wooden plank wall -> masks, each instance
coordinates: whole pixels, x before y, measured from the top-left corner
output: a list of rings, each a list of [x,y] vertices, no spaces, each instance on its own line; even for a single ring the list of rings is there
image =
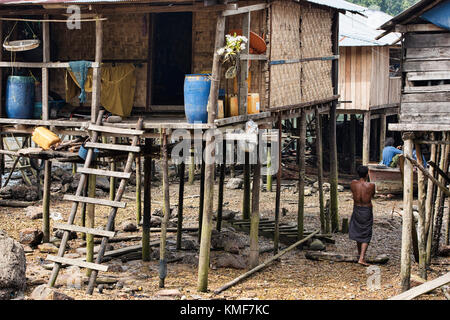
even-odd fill
[[[341,104],[339,109],[354,110],[369,110],[370,102],[372,66],[372,47],[341,47],[340,50],[339,73],[339,93],[342,101],[352,101],[352,103]]]
[[[370,99],[369,103],[371,107],[374,107],[383,105],[387,105],[389,101],[389,47],[372,47],[372,65],[371,88]]]
[[[413,122],[440,124],[448,124],[450,121],[450,32],[442,32],[440,33],[406,33],[404,43],[406,54],[403,63],[403,67],[405,82],[400,113],[400,122],[404,123]]]

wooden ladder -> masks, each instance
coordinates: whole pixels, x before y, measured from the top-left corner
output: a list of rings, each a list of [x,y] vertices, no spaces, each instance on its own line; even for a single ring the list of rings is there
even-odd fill
[[[140,147],[138,146],[139,136],[143,134],[143,119],[139,118],[136,129],[125,129],[114,127],[103,126],[102,121],[104,110],[100,111],[95,124],[90,124],[87,130],[91,131],[91,141],[86,143],[85,146],[88,150],[84,166],[77,171],[81,174],[79,183],[75,195],[65,195],[63,200],[73,201],[71,210],[67,224],[57,224],[53,227],[64,231],[63,236],[58,251],[57,256],[48,255],[47,260],[55,262],[48,285],[52,286],[55,284],[58,273],[62,264],[72,265],[80,267],[87,268],[92,270],[89,281],[87,293],[92,294],[95,284],[98,271],[107,271],[109,267],[101,264],[106,248],[109,239],[115,236],[113,229],[115,217],[118,208],[125,208],[126,203],[121,201],[127,181],[131,175],[132,165],[135,158],[135,154],[140,152]],[[100,248],[94,263],[76,259],[63,258],[70,231],[80,232],[102,237]],[[79,203],[93,204],[111,207],[107,222],[106,229],[90,228],[74,225],[74,222]],[[89,175],[97,175],[117,178],[121,180],[115,195],[114,201],[81,196],[86,184]],[[90,168],[94,153],[93,148],[100,149],[123,151],[129,152],[124,171],[122,172]],[[112,134],[132,137],[132,141],[131,145],[110,144],[97,143],[100,133]]]

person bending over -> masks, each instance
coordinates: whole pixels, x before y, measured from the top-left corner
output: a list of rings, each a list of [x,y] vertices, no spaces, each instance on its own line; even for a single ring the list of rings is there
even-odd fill
[[[357,170],[359,176],[359,180],[353,180],[351,183],[351,190],[353,195],[354,205],[349,227],[349,238],[357,242],[357,246],[359,257],[358,263],[365,266],[370,266],[365,260],[365,255],[372,237],[373,215],[372,199],[375,194],[375,184],[367,182],[368,176],[368,166],[359,166]]]

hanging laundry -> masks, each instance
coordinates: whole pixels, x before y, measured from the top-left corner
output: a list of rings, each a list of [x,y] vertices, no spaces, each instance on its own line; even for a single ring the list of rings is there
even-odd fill
[[[126,117],[130,115],[132,110],[136,86],[135,66],[132,64],[117,64],[114,66],[111,64],[102,64],[101,69],[101,92],[100,101],[102,106],[108,111],[115,115]],[[69,101],[75,97],[79,91],[80,85],[77,79],[71,70],[67,70],[66,77],[66,101]],[[92,92],[92,69],[89,69],[86,80],[84,84],[84,88],[86,92]]]
[[[91,66],[91,62],[89,61],[71,61],[73,62],[69,62],[69,65],[72,73],[76,79],[77,83],[80,84],[81,92],[79,96],[79,99],[81,103],[87,102],[86,101],[86,92],[84,87],[88,72],[88,71]]]

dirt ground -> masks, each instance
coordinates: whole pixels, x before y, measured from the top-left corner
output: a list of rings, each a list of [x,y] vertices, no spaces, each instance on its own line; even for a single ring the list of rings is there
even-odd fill
[[[390,262],[380,266],[381,288],[377,290],[369,290],[367,283],[369,275],[366,268],[357,264],[307,260],[302,251],[295,250],[285,255],[277,262],[273,263],[247,280],[215,296],[213,291],[246,271],[224,268],[209,270],[209,293],[197,293],[197,268],[195,263],[190,264],[178,262],[169,263],[166,284],[166,289],[178,289],[181,293],[181,299],[281,299],[285,300],[322,299],[345,300],[358,299],[385,299],[400,293],[399,280],[401,237],[401,198],[387,199],[377,197],[374,201],[374,229],[372,242],[368,251],[369,255],[387,254]],[[122,263],[126,270],[121,272],[100,272],[100,277],[110,277],[122,283],[123,287],[118,289],[116,285],[106,286],[101,294],[97,288],[92,296],[85,294],[86,284],[81,289],[68,287],[64,280],[65,271],[61,270],[57,286],[59,290],[76,299],[159,299],[157,293],[160,289],[158,271],[159,261],[154,259],[148,263],[138,260]],[[12,237],[19,240],[19,230],[29,227],[41,228],[42,219],[31,220],[25,216],[25,209],[0,207],[0,226]],[[47,282],[51,271],[40,266],[47,255],[36,249],[27,254],[27,296],[38,285]],[[184,217],[184,227],[197,227],[199,197],[192,197],[199,194],[199,184],[198,179],[194,185],[185,184]],[[287,209],[287,214],[281,217],[281,222],[296,222],[297,195],[294,187],[284,187],[281,194],[283,208]],[[320,228],[318,202],[318,194],[306,197],[305,228],[307,232]],[[356,244],[348,239],[348,235],[339,233],[333,236],[336,244],[327,244],[327,252],[356,253]],[[124,220],[135,220],[134,187],[127,189],[127,209],[119,209],[115,225],[119,227]],[[273,218],[275,203],[275,192],[261,192],[260,210],[262,218]],[[347,189],[339,194],[339,210],[340,218],[350,217],[353,204],[351,195]],[[242,195],[242,190],[225,190],[225,209],[240,210]],[[60,192],[52,195],[51,212],[57,212],[67,219],[71,203],[62,201]],[[152,211],[162,207],[162,189],[159,181],[152,184]],[[446,265],[432,265],[428,279],[433,279],[449,271]],[[108,211],[106,207],[96,207],[96,224],[104,226]],[[175,205],[178,200],[178,186],[175,179],[170,187],[171,205]],[[429,294],[422,296],[418,299],[446,299],[439,289]],[[82,245],[82,239],[68,241],[72,252]],[[114,243],[114,249],[140,243],[139,242]],[[270,240],[261,238],[261,247],[272,245]],[[271,257],[273,253],[269,252],[261,255],[261,262]],[[119,232],[118,236],[140,234],[140,230],[133,233]],[[152,233],[151,240],[159,240],[159,234]],[[412,273],[416,274],[418,264],[413,264]],[[168,239],[174,241],[175,233],[170,233]],[[195,238],[197,233],[191,233],[185,237]],[[282,181],[286,185],[296,183],[293,181]],[[106,192],[98,197],[107,197]],[[249,236],[242,235],[247,241]],[[218,190],[217,184],[215,194]]]

